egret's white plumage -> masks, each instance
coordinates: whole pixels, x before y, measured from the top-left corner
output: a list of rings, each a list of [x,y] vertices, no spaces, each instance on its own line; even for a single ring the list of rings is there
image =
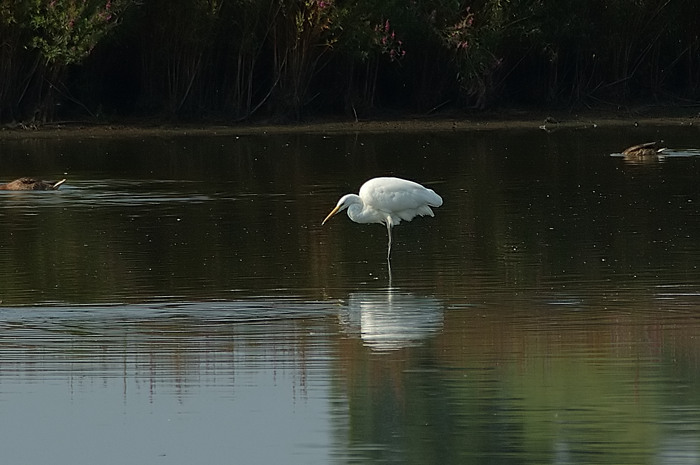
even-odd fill
[[[403,220],[410,221],[417,216],[435,216],[431,207],[440,207],[443,202],[442,198],[432,190],[412,181],[393,177],[379,177],[368,180],[361,186],[359,194],[348,194],[341,197],[336,206],[321,223],[323,224],[336,214],[346,209],[350,219],[357,223],[378,223],[387,225],[388,237],[388,249],[387,258],[390,258],[391,246],[391,228]]]

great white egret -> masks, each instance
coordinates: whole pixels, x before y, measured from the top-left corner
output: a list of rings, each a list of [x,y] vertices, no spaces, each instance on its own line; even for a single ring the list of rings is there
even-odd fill
[[[386,225],[388,234],[388,242],[387,261],[390,257],[392,238],[391,229],[403,220],[410,221],[417,216],[435,216],[431,208],[443,205],[443,199],[435,192],[415,182],[394,177],[378,177],[366,181],[359,190],[359,195],[353,194],[348,194],[341,197],[336,206],[323,221],[322,225],[336,214],[346,209],[350,219],[357,223],[378,223]]]
[[[0,184],[0,190],[11,190],[15,191],[20,190],[56,190],[67,180],[63,179],[58,181],[51,181],[47,182],[27,177],[23,177],[5,184]]]

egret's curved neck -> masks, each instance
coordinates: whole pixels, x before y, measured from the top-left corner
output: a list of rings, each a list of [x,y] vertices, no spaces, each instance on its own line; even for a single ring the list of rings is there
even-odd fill
[[[357,223],[368,223],[373,221],[367,216],[368,211],[362,199],[357,195],[353,194],[349,194],[347,200],[349,204],[347,211],[348,217],[353,221]]]

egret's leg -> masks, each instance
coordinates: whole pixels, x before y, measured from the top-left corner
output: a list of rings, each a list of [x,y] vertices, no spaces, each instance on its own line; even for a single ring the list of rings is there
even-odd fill
[[[388,240],[388,244],[387,259],[389,262],[390,258],[391,249],[392,241],[392,236],[391,232],[392,230],[391,223],[387,221]]]

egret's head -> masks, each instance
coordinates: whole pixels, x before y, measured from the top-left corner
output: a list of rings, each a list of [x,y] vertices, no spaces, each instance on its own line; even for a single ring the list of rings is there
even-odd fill
[[[357,201],[358,196],[353,194],[347,194],[340,198],[337,204],[334,208],[327,216],[322,222],[322,226],[326,222],[332,217],[338,213],[346,209],[351,205]]]

